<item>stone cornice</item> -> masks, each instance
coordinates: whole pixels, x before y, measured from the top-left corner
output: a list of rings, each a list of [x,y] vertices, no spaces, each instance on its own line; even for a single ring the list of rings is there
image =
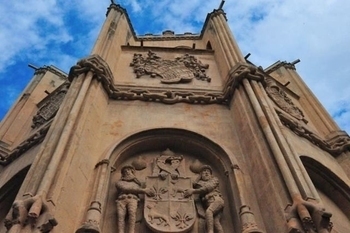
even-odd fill
[[[267,74],[269,74],[273,72],[282,67],[286,68],[287,69],[296,70],[295,64],[294,62],[290,63],[285,61],[281,62],[282,61],[278,61],[272,65],[264,70]]]
[[[306,127],[299,121],[295,119],[280,111],[276,110],[278,115],[280,119],[283,124],[290,129],[297,135],[306,139],[323,150],[328,152],[334,157],[338,156],[342,153],[350,150],[350,137],[344,131],[336,132],[332,134],[328,135],[326,139],[321,138],[319,135]]]
[[[54,74],[64,80],[67,80],[67,75],[63,72],[56,69],[50,66],[43,66],[45,67],[41,67],[35,70],[34,75],[43,74],[44,74],[49,71],[50,72]]]
[[[223,87],[222,91],[206,90],[193,90],[174,88],[157,88],[122,85],[117,85],[113,83],[113,76],[106,62],[98,55],[93,55],[81,60],[76,65],[72,67],[68,78],[71,80],[80,74],[90,71],[94,72],[94,77],[98,79],[102,84],[105,90],[111,99],[120,100],[135,100],[159,102],[166,104],[184,103],[201,104],[229,104],[233,95],[235,89],[244,78],[265,82],[265,78],[263,72],[258,68],[245,63],[241,63],[232,68],[226,79],[227,81]]]

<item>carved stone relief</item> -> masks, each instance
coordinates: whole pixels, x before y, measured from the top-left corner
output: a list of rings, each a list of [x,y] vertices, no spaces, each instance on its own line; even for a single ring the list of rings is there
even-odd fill
[[[212,80],[206,75],[205,71],[209,68],[209,64],[204,64],[199,60],[192,55],[186,54],[180,57],[176,57],[175,60],[165,60],[160,57],[150,50],[145,58],[142,54],[134,54],[133,60],[129,65],[133,67],[136,78],[140,78],[141,76],[148,75],[153,78],[157,77],[157,76],[161,78],[161,82],[166,84],[183,83],[191,82],[194,77],[198,80],[210,82]]]
[[[267,82],[266,91],[269,97],[273,100],[275,104],[287,113],[299,120],[301,120],[306,123],[308,122],[304,117],[304,116],[303,112],[299,109],[287,95],[285,91],[278,86],[275,82],[268,78]]]
[[[15,201],[10,211],[6,217],[5,222],[6,229],[10,232],[42,232],[47,233],[51,231],[58,223],[55,218],[51,214],[47,205],[41,196],[33,196],[23,200],[19,200]]]
[[[32,121],[33,123],[31,127],[33,128],[37,128],[47,122],[55,116],[68,90],[69,84],[65,83],[58,88],[58,91],[47,98],[39,109],[37,113],[33,118]]]
[[[121,167],[121,176],[116,182],[117,194],[116,207],[118,233],[135,232],[135,224],[143,219],[148,232],[175,232],[182,233],[191,232],[224,233],[221,223],[221,219],[224,207],[224,200],[219,188],[219,179],[213,176],[213,171],[211,167],[197,160],[188,164],[185,163],[185,157],[167,149],[158,156],[148,162],[140,158],[134,160]],[[136,173],[149,174],[142,177]]]

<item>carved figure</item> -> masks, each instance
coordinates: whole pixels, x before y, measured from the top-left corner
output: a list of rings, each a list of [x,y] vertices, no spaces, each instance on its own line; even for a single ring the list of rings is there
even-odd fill
[[[179,167],[183,158],[182,156],[176,156],[175,153],[168,149],[163,152],[162,152],[161,156],[156,159],[155,164],[153,171],[153,175],[157,175],[158,176],[163,180],[165,180],[168,175],[170,175],[172,181],[177,180],[180,175]]]
[[[134,233],[136,218],[136,214],[138,206],[139,198],[139,194],[145,194],[150,196],[154,195],[152,191],[146,188],[142,188],[141,183],[136,177],[134,173],[135,173],[135,168],[130,165],[122,166],[121,173],[122,176],[120,180],[116,182],[116,186],[118,194],[116,202],[117,206],[118,224],[118,232],[121,233],[127,232],[125,230],[125,222],[127,222],[128,233]]]
[[[194,194],[198,194],[205,209],[205,217],[207,233],[214,233],[214,228],[216,233],[223,233],[223,229],[220,222],[221,216],[223,209],[224,205],[224,201],[221,194],[219,190],[219,182],[218,178],[214,177],[212,174],[212,168],[208,165],[204,165],[201,169],[200,174],[197,180],[193,185],[194,188],[184,190],[184,197],[188,197]]]

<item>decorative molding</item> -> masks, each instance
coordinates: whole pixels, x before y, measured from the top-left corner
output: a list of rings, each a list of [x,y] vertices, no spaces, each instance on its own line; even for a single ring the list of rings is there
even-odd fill
[[[140,87],[124,85],[120,85],[116,86],[113,82],[113,76],[106,62],[99,55],[92,55],[84,59],[83,59],[70,69],[69,78],[70,82],[75,77],[82,73],[90,71],[94,72],[94,77],[100,81],[110,98],[117,100],[133,100],[150,101],[168,104],[182,103],[203,104],[223,104],[228,105],[233,95],[234,91],[244,78],[260,81],[265,85],[265,77],[263,72],[260,68],[244,63],[239,63],[229,72],[226,83],[222,91],[182,90],[178,88],[160,88]]]
[[[95,165],[95,169],[96,168],[104,164],[105,164],[109,165],[110,163],[111,162],[107,159],[104,159],[100,161]]]
[[[199,60],[192,55],[186,54],[180,57],[176,57],[174,61],[168,60],[164,60],[155,53],[151,51],[148,51],[147,57],[143,57],[143,54],[135,53],[132,61],[130,64],[133,68],[136,78],[140,78],[141,76],[148,75],[153,78],[157,76],[161,77],[161,82],[167,84],[171,84],[183,82],[184,83],[191,82],[194,77],[198,80],[210,82],[212,80],[206,75],[205,71],[209,68],[209,64],[204,64]]]
[[[52,119],[40,128],[33,134],[10,152],[8,153],[1,153],[0,156],[0,165],[7,165],[13,161],[17,158],[22,154],[30,149],[34,146],[38,144],[43,141],[51,125],[52,121]]]
[[[350,138],[348,134],[344,131],[335,131],[326,136],[326,140],[328,144],[332,149],[337,151],[341,151],[340,153],[344,152],[345,151],[350,151]]]
[[[276,84],[276,82],[270,78],[266,80],[267,85],[265,89],[268,95],[278,107],[295,118],[302,121],[305,123],[309,122],[305,119],[303,112],[293,103],[293,102],[288,96],[286,92]]]
[[[284,125],[293,131],[297,135],[305,138],[315,145],[331,154],[331,155],[335,157],[339,156],[342,152],[350,151],[350,137],[344,131],[340,131],[337,133],[330,134],[327,139],[323,139],[314,132],[308,128],[303,124],[278,110],[276,110],[277,113],[283,125]]]
[[[68,77],[68,80],[71,81],[76,77],[77,77],[81,74],[86,73],[90,71],[94,73],[94,77],[98,79],[99,80],[106,80],[105,83],[109,81],[109,85],[112,85],[113,75],[107,63],[98,55],[94,54],[87,57],[78,61],[76,65],[71,67]]]

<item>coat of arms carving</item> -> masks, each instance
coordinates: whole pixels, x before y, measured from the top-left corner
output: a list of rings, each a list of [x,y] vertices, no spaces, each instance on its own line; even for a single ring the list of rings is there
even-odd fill
[[[189,169],[186,169],[185,159],[183,155],[176,154],[168,148],[158,156],[148,160],[148,163],[140,157],[129,165],[124,165],[121,169],[121,178],[116,182],[117,194],[117,220],[119,233],[135,232],[136,228],[136,222],[140,222],[143,219],[146,226],[151,232],[164,233],[187,233],[195,229],[200,230],[197,232],[211,232],[222,233],[224,232],[220,222],[224,206],[224,201],[221,193],[219,189],[219,179],[212,174],[214,170],[208,165],[204,165],[198,161],[191,162]],[[145,171],[144,179],[139,179],[135,173]],[[190,172],[198,177],[187,176]]]
[[[185,177],[181,169],[182,156],[177,156],[167,148],[159,157],[155,159],[153,169],[153,175],[146,177],[146,186],[152,190],[154,194],[153,196],[145,196],[144,215],[147,226],[155,232],[172,232],[185,233],[192,229],[196,218],[196,212],[194,202],[192,196],[186,197],[184,195],[184,190],[192,188],[192,183],[190,177]]]
[[[212,80],[207,76],[206,71],[209,67],[209,64],[204,64],[194,56],[187,54],[180,57],[176,57],[175,60],[167,60],[163,59],[150,50],[145,58],[142,54],[134,54],[133,60],[130,64],[133,68],[137,79],[145,75],[149,75],[154,78],[159,77],[161,78],[161,82],[167,84],[182,83],[186,83],[191,82],[195,78],[198,80],[210,82]]]

